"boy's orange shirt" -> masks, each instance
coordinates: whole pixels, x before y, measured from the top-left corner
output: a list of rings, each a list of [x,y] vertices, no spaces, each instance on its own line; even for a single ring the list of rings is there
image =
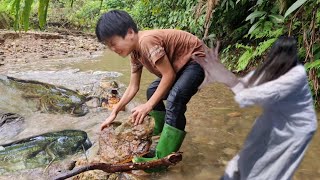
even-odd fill
[[[136,50],[131,53],[131,71],[135,72],[140,69],[144,66],[152,73],[161,78],[160,72],[156,69],[155,63],[165,55],[166,55],[171,63],[173,68],[175,72],[178,72],[185,64],[191,60],[192,55],[199,57],[205,57],[205,52],[201,40],[195,36],[187,32],[179,30],[169,29],[165,29],[161,30],[148,30],[139,32],[139,50]]]

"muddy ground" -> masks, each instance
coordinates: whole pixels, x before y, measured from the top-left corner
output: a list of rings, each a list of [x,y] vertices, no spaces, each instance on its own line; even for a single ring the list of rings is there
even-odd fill
[[[94,34],[74,33],[66,31],[57,33],[55,32],[22,32],[22,33],[11,31],[0,30],[0,69],[4,69],[6,65],[19,64],[24,64],[36,61],[40,61],[46,59],[58,59],[68,57],[81,57],[85,57],[89,58],[93,55],[104,49],[104,45],[98,42]]]

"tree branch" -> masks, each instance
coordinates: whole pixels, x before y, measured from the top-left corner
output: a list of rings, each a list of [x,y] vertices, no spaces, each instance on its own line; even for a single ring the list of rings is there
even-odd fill
[[[180,161],[182,160],[182,154],[181,152],[177,152],[160,159],[152,161],[140,163],[134,163],[116,164],[96,163],[91,164],[84,166],[76,168],[68,172],[59,175],[54,178],[54,180],[63,180],[84,172],[92,170],[101,170],[108,173],[123,172],[133,170],[141,170],[160,167],[163,166],[167,166],[174,165]]]

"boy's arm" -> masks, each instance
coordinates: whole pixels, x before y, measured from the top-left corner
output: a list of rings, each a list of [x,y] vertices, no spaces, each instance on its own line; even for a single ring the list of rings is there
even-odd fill
[[[131,72],[130,81],[130,82],[121,99],[114,107],[111,113],[107,119],[103,122],[101,126],[101,130],[110,125],[116,117],[119,111],[125,107],[134,97],[138,91],[139,89],[142,71],[142,68],[141,68],[134,72]]]
[[[136,107],[136,108],[132,109],[132,114],[135,125],[140,124],[142,123],[144,118],[160,101],[168,92],[172,86],[176,77],[176,74],[167,56],[165,54],[163,57],[157,60],[155,64],[157,69],[159,70],[162,76],[161,79],[160,83],[157,88],[153,95],[151,97],[146,103]]]

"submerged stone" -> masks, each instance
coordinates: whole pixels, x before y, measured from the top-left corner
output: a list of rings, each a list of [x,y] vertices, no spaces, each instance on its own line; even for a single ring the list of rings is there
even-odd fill
[[[13,113],[1,112],[0,110],[0,140],[3,139],[8,139],[13,137],[20,133],[23,130],[24,118],[18,114]]]

